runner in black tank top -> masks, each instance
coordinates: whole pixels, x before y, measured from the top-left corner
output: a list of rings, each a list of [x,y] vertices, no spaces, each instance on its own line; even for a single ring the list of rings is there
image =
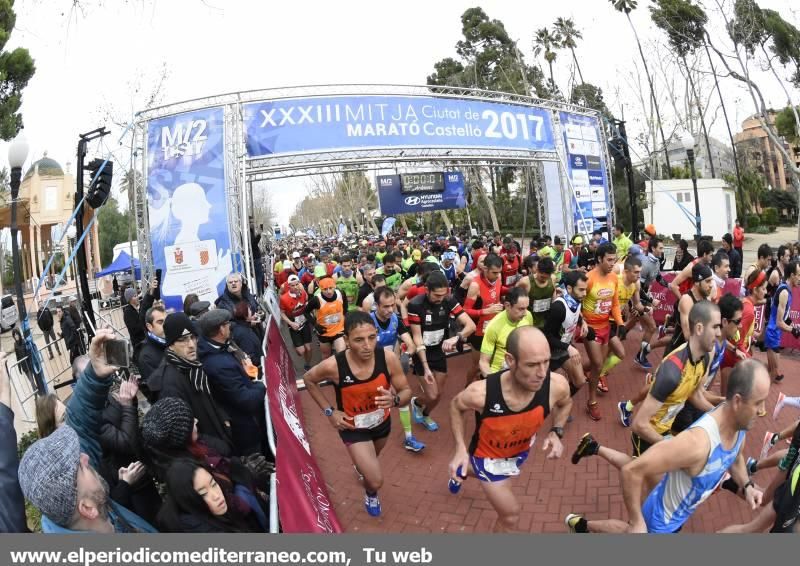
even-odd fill
[[[361,311],[354,311],[347,314],[345,320],[345,339],[348,349],[322,361],[306,373],[303,378],[309,393],[329,420],[332,426],[337,429],[346,446],[352,461],[365,487],[365,507],[370,516],[380,516],[381,508],[377,493],[383,482],[383,477],[378,457],[386,443],[390,430],[390,408],[407,406],[411,398],[411,392],[399,360],[393,352],[385,350],[377,344],[377,330],[371,315]],[[336,409],[332,406],[318,385],[326,379],[333,384],[336,398]]]
[[[454,456],[450,463],[450,492],[457,493],[467,475],[472,474],[480,480],[481,487],[498,515],[495,532],[512,532],[517,530],[519,519],[519,505],[513,492],[511,478],[521,474],[520,467],[528,457],[534,438],[547,417],[552,411],[552,426],[541,444],[548,459],[559,458],[564,451],[560,439],[572,405],[568,383],[562,375],[549,372],[550,351],[547,340],[542,332],[533,326],[515,328],[509,335],[506,344],[508,370],[493,374],[485,380],[474,382],[456,396],[451,405],[451,426],[456,445]],[[468,450],[465,442],[464,422],[467,413],[477,412],[476,429]]]

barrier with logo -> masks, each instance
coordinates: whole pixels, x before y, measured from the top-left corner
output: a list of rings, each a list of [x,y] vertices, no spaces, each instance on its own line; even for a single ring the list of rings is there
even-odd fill
[[[277,449],[276,458],[278,511],[283,532],[292,533],[340,533],[342,529],[330,500],[322,474],[311,451],[305,432],[302,417],[302,410],[295,386],[295,372],[293,363],[274,317],[270,317],[267,330],[265,358],[265,374],[269,420],[276,440]]]
[[[651,294],[662,303],[652,313],[657,324],[662,324],[666,318],[674,312],[676,299],[670,290],[654,282],[651,286]],[[800,287],[795,287],[792,292],[792,305],[790,309],[790,317],[793,324],[800,323]],[[764,305],[756,307],[755,314],[756,327],[755,334],[759,334],[766,323],[768,318]],[[724,289],[724,293],[740,296],[741,290],[741,279],[727,279]],[[781,346],[792,349],[800,349],[800,339],[796,339],[789,333],[782,333]],[[673,273],[666,273],[662,275],[668,284],[677,276]]]

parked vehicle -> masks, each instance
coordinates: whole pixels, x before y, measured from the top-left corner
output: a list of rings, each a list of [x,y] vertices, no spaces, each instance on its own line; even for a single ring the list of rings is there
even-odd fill
[[[12,295],[4,295],[0,301],[0,331],[6,331],[14,328],[18,321],[18,312]]]

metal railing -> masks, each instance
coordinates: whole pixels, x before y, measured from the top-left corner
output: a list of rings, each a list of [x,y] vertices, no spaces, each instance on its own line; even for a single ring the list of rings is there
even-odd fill
[[[57,389],[62,382],[67,382],[72,379],[71,370],[70,354],[63,337],[45,344],[39,351],[39,353],[43,374],[47,385]],[[8,376],[23,415],[22,420],[29,423],[35,423],[35,414],[31,415],[25,405],[36,396],[38,391],[35,383],[30,356],[12,362],[7,358],[5,364]],[[81,355],[85,353],[83,346],[84,340],[79,347]],[[46,349],[50,354],[55,350],[53,357],[44,354]]]

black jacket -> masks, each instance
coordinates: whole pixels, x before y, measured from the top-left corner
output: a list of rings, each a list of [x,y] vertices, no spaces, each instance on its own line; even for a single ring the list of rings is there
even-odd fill
[[[233,320],[231,327],[233,340],[240,349],[248,355],[253,364],[260,367],[263,354],[261,341],[258,335],[246,321]]]
[[[80,328],[82,323],[82,318],[81,314],[76,306],[70,305],[66,310],[66,312],[72,319],[76,327],[76,328]]]
[[[159,365],[148,378],[148,387],[151,396],[148,400],[152,403],[163,397],[177,397],[182,399],[190,405],[194,416],[198,421],[198,432],[203,435],[213,437],[227,444],[229,448],[233,446],[233,440],[230,426],[225,425],[225,421],[230,422],[230,418],[224,409],[216,403],[210,392],[204,390],[202,386],[198,388],[190,381],[189,376],[185,374],[177,367],[169,363],[165,356]]]
[[[37,313],[37,322],[38,326],[43,332],[47,332],[53,329],[54,322],[53,317],[51,311],[47,307],[41,306]]]
[[[146,336],[146,327],[145,322],[147,310],[153,306],[154,301],[160,299],[160,287],[152,293],[149,291],[145,294],[140,302],[138,310],[130,304],[125,305],[123,309],[123,314],[124,322],[129,333],[131,344],[135,347],[145,340]]]
[[[215,301],[215,306],[218,308],[224,308],[233,314],[235,306],[242,300],[246,300],[249,305],[253,313],[258,312],[259,306],[256,298],[252,295],[244,284],[242,284],[241,299],[236,297],[226,288],[222,295]]]
[[[69,351],[79,348],[80,342],[76,327],[70,315],[65,310],[60,325],[62,337],[64,338],[65,345]]]
[[[136,363],[141,375],[140,385],[147,385],[149,379],[151,375],[160,364],[164,356],[165,347],[161,344],[153,340],[147,336],[140,346],[136,359]]]
[[[115,501],[128,508],[149,522],[154,522],[161,505],[161,499],[151,476],[147,474],[133,485],[119,480],[118,470],[122,467],[127,467],[133,462],[143,460],[139,439],[138,407],[134,398],[132,405],[123,406],[109,394],[108,403],[103,411],[103,418],[98,440],[102,449],[102,462],[99,471],[110,487],[110,495]]]
[[[198,342],[198,356],[202,362],[209,379],[214,397],[230,416],[235,450],[235,454],[244,456],[255,453],[266,453],[265,386],[262,382],[250,380],[239,361],[226,347],[201,338]]]

